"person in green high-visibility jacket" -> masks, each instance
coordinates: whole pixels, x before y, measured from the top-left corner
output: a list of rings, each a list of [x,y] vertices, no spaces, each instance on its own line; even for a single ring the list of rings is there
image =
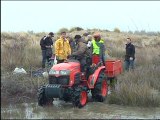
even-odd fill
[[[93,38],[91,48],[92,54],[92,63],[98,64],[96,63],[100,62],[104,63],[102,64],[105,65],[105,58],[104,60],[105,55],[105,51],[104,40],[101,39],[101,37],[99,33],[96,33],[93,35],[94,39]],[[98,58],[98,62],[97,59],[95,62],[95,58]],[[94,57],[94,61],[93,59]]]

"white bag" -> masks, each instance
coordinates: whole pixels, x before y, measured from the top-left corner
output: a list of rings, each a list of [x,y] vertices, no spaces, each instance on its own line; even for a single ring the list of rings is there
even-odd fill
[[[13,72],[13,74],[27,74],[27,72],[22,68],[17,68],[17,66]]]
[[[48,72],[44,72],[42,73],[43,77],[48,78]]]
[[[87,47],[91,47],[92,44],[91,41],[88,41]]]

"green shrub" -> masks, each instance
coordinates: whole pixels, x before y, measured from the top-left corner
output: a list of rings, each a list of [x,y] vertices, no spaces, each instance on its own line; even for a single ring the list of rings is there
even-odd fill
[[[68,32],[70,31],[66,28],[62,28],[58,31],[58,35],[59,34],[62,32]]]
[[[80,31],[85,30],[83,28],[79,27],[74,27],[70,29],[69,32],[78,31]]]
[[[114,32],[119,33],[120,33],[120,29],[119,28],[115,28],[114,31]]]

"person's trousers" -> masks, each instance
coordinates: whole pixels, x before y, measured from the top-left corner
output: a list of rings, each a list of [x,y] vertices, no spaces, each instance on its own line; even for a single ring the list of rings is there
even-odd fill
[[[86,72],[86,58],[85,57],[83,58],[77,59],[80,63],[81,72]]]
[[[134,60],[125,60],[124,63],[124,67],[126,71],[133,70],[134,68]]]
[[[42,50],[42,68],[45,68],[46,59],[48,63],[50,61],[50,57],[48,56],[47,55],[47,50]]]
[[[92,63],[97,64],[100,62],[102,62],[105,67],[105,61],[104,56],[99,57],[101,56],[99,55],[94,55],[96,54],[92,55]]]

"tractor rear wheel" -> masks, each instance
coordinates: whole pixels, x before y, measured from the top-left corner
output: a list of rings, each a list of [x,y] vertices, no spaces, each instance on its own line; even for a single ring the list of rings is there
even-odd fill
[[[101,72],[99,75],[98,79],[95,85],[95,87],[92,91],[91,89],[92,97],[93,99],[99,102],[103,102],[104,101],[106,96],[107,96],[108,91],[108,87],[107,82],[105,77],[104,72]]]
[[[88,97],[87,92],[84,87],[78,87],[74,89],[72,96],[72,102],[75,107],[79,107],[80,108],[86,105]]]
[[[52,104],[53,101],[51,99],[47,99],[47,97],[45,95],[45,86],[44,86],[40,87],[40,89],[38,91],[38,104],[39,106],[43,106]]]

